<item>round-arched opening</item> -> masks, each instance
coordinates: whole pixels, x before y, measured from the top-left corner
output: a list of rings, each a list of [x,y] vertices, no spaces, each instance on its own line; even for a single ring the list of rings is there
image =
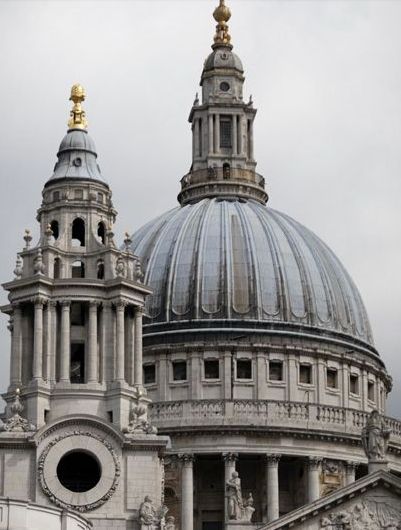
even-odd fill
[[[97,235],[99,239],[99,241],[103,244],[105,244],[105,234],[106,232],[105,225],[103,222],[99,222],[98,224]]]
[[[54,220],[50,223],[50,227],[52,231],[54,239],[57,240],[59,236],[59,225],[58,221]]]
[[[75,246],[85,246],[85,224],[84,220],[80,218],[75,218],[72,224],[72,245]]]
[[[89,453],[82,451],[73,451],[63,456],[57,466],[57,476],[61,484],[70,491],[75,492],[86,492],[94,488],[100,480],[101,476],[101,468],[97,459]]]

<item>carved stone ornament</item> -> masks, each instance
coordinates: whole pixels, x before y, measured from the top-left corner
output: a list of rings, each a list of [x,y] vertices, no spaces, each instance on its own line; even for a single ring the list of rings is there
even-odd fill
[[[373,410],[368,419],[366,426],[362,432],[362,441],[365,452],[368,458],[369,462],[385,462],[387,453],[388,442],[391,430],[387,428],[384,418],[379,413],[377,410]]]
[[[26,419],[21,416],[21,414],[24,408],[20,400],[20,390],[16,389],[15,399],[10,408],[13,415],[5,421],[0,427],[0,431],[15,432],[34,432],[38,429]]]
[[[249,493],[248,498],[244,501],[242,496],[241,481],[238,472],[234,471],[230,479],[226,483],[227,510],[228,518],[231,520],[242,522],[251,522],[252,517],[255,510],[252,493]]]
[[[167,507],[163,505],[157,510],[154,506],[152,500],[149,496],[145,496],[144,500],[141,504],[139,510],[138,517],[141,527],[140,525],[141,530],[158,530],[162,528],[166,529],[165,521],[165,517],[168,511]]]
[[[39,275],[43,275],[45,271],[45,266],[43,262],[42,253],[41,249],[38,249],[36,257],[34,259],[34,273]]]
[[[117,259],[115,268],[116,276],[119,277],[125,277],[125,264],[123,259],[121,256]]]
[[[176,530],[175,521],[175,517],[173,516],[168,516],[166,520],[165,530]]]
[[[81,513],[93,510],[101,506],[111,498],[117,489],[121,472],[121,466],[117,455],[112,445],[101,436],[89,431],[74,430],[61,434],[53,439],[42,452],[38,461],[38,472],[39,482],[43,491],[50,500],[55,504],[66,509],[72,509]],[[58,459],[54,458],[54,451],[57,451],[58,444],[68,447],[67,452],[74,444],[74,439],[92,440],[92,442],[85,441],[84,445],[89,447],[89,443],[96,444],[101,451],[96,452],[97,457],[101,460],[101,467],[107,469],[107,476],[101,478],[98,485],[91,490],[82,494],[85,500],[82,504],[78,503],[80,494],[70,492],[60,485],[54,487],[53,483],[56,473],[55,471]],[[70,497],[75,502],[68,502],[63,495],[62,489],[71,494]],[[101,450],[108,458],[103,458],[105,462],[102,461]],[[103,488],[97,487],[103,482]],[[54,465],[54,470],[50,469]],[[49,485],[48,480],[53,485]],[[56,461],[55,465],[52,460]]]
[[[148,420],[148,408],[151,401],[146,396],[146,392],[137,386],[134,391],[133,402],[130,413],[130,419],[128,427],[124,429],[124,433],[132,435],[139,434],[145,434],[152,435],[157,434],[157,428],[151,425],[151,424]]]
[[[144,278],[144,274],[142,270],[141,264],[139,260],[137,260],[135,261],[134,270],[134,280],[139,283],[142,283]]]
[[[17,255],[16,264],[14,271],[15,279],[21,279],[23,271],[23,262],[21,257],[18,253]]]
[[[396,530],[400,528],[401,522],[401,510],[397,507],[385,502],[378,502],[371,500],[366,500],[358,503],[348,510],[331,513],[320,520],[320,528],[323,530],[380,530],[384,529],[391,530]]]

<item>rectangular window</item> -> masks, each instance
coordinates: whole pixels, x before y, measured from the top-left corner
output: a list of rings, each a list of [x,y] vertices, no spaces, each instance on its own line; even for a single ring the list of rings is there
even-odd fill
[[[232,146],[232,121],[231,117],[221,117],[220,120],[220,147],[223,148],[231,148]]]
[[[81,189],[76,189],[74,193],[75,200],[76,199],[83,199],[83,190]]]
[[[98,192],[97,194],[97,198],[98,202],[102,203],[104,202],[104,198],[103,193]]]
[[[236,361],[236,371],[237,379],[246,379],[251,380],[252,378],[252,361],[247,359],[241,359]]]
[[[73,302],[71,305],[71,325],[82,326],[86,325],[85,324],[85,307],[83,303]]]
[[[173,362],[173,380],[176,381],[186,381],[187,379],[187,363],[184,361],[175,361],[177,362]]]
[[[146,364],[148,365],[144,365],[143,370],[144,384],[152,384],[156,382],[156,368],[155,364]]]
[[[55,202],[60,200],[60,193],[59,191],[55,191],[54,193],[53,191],[53,201],[55,201]]]
[[[70,379],[71,383],[76,383],[81,384],[85,382],[85,343],[71,343],[71,352],[70,375]]]
[[[327,371],[327,386],[328,388],[337,389],[338,387],[338,373],[336,369],[332,369],[328,368]]]
[[[283,381],[283,363],[280,361],[270,361],[269,364],[269,380],[272,381]]]
[[[300,383],[308,384],[312,384],[312,365],[302,364],[299,369],[299,377]]]
[[[204,363],[204,369],[205,379],[219,379],[220,376],[219,371],[219,361],[217,360],[205,360]]]
[[[359,379],[358,375],[352,374],[350,376],[350,392],[356,395],[359,395]]]
[[[374,382],[370,381],[368,381],[368,399],[371,401],[375,401],[375,386]]]

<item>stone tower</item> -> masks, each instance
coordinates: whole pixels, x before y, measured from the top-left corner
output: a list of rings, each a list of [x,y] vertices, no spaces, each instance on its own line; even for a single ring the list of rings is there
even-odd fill
[[[42,202],[37,216],[40,226],[39,242],[33,247],[30,231],[25,232],[25,248],[18,254],[14,280],[3,286],[9,293],[9,304],[1,309],[9,315],[12,338],[10,384],[4,398],[7,404],[5,418],[0,430],[0,495],[73,509],[89,515],[97,529],[107,516],[107,523],[123,530],[133,527],[129,520],[138,520],[140,505],[146,495],[152,498],[158,508],[162,506],[163,453],[167,443],[147,421],[148,400],[142,384],[142,320],[145,297],[152,291],[142,283],[141,263],[130,248],[131,240],[127,234],[122,251],[114,243],[113,227],[116,217],[109,186],[101,175],[94,143],[87,131],[85,113],[81,107],[86,94],[80,85],[73,85],[70,98],[73,103],[68,131],[61,143],[53,175],[44,185]]]
[[[200,83],[202,90],[202,101],[196,96],[189,118],[192,128],[193,142],[192,165],[189,173],[181,181],[182,189],[178,199],[181,204],[191,203],[205,197],[232,196],[255,199],[264,204],[267,200],[267,195],[264,189],[264,178],[255,172],[256,164],[254,157],[253,124],[256,113],[251,96],[248,102],[244,102],[243,97],[244,71],[241,60],[233,51],[227,23],[231,16],[229,8],[222,1],[214,12],[214,17],[217,22],[216,33],[214,38],[213,51],[205,62]]]

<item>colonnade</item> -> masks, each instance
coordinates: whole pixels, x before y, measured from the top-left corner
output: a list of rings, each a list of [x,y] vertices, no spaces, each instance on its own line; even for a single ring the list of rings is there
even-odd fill
[[[253,136],[253,123],[244,116],[240,114],[224,115],[224,117],[232,119],[232,155],[247,156],[253,160],[253,147],[254,143]],[[221,154],[220,141],[220,113],[214,113],[207,116],[207,131],[208,155],[212,155]],[[193,157],[198,158],[206,155],[205,150],[204,143],[204,124],[206,120],[200,117],[195,117],[193,125]],[[247,141],[243,139],[244,133],[246,133]]]
[[[181,463],[181,526],[187,530],[194,530],[194,463],[196,456],[193,454],[179,454],[178,459]],[[280,512],[279,465],[282,455],[278,454],[266,454],[264,460],[265,464],[266,498],[266,512],[263,518],[263,522],[270,522],[279,518]],[[306,501],[310,503],[320,498],[320,475],[323,459],[319,457],[310,457],[304,461],[308,476]],[[236,465],[238,458],[238,453],[223,453],[222,457],[224,461],[224,483],[231,479],[234,471],[236,471]],[[354,462],[345,462],[345,484],[347,485],[355,481],[355,472],[357,464]],[[227,499],[224,497],[224,520],[228,521]]]
[[[88,303],[88,314],[86,343],[86,383],[95,383],[106,380],[106,369],[101,369],[99,361],[99,348],[102,359],[113,364],[114,369],[111,379],[118,381],[126,381],[133,385],[142,385],[142,330],[143,308],[134,306],[123,300],[99,302],[94,300],[88,302],[76,300],[80,303]],[[33,338],[32,379],[37,381],[70,382],[71,348],[71,300],[51,300],[40,296],[33,299]],[[16,386],[21,384],[23,377],[22,365],[24,361],[23,342],[23,318],[31,318],[30,315],[23,316],[21,304],[14,304],[10,328],[12,334],[11,349],[10,378],[11,384]],[[112,308],[114,304],[115,310],[115,348],[113,339]],[[55,372],[58,364],[58,378]],[[61,309],[57,313],[57,304]]]

